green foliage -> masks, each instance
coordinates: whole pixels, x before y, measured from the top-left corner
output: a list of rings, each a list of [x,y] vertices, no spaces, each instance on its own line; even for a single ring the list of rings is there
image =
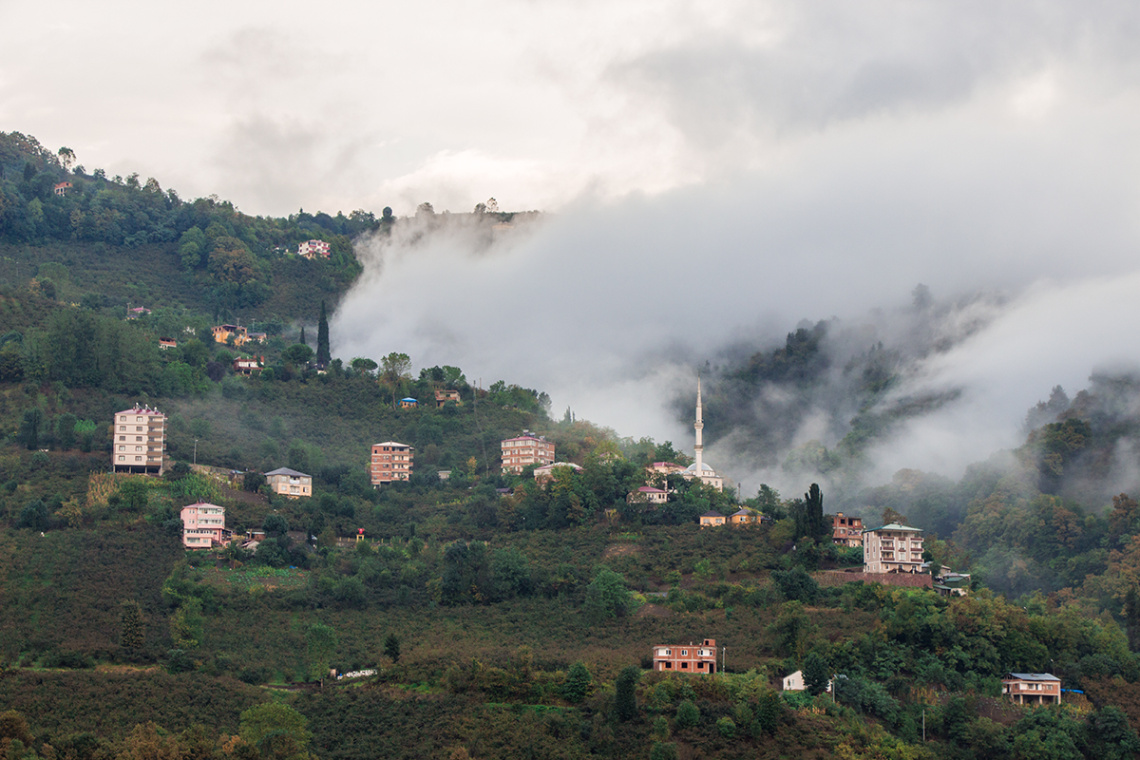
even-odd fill
[[[329,670],[330,661],[338,645],[338,637],[332,628],[322,623],[314,623],[308,627],[305,635],[306,647],[310,669],[310,675],[314,678],[322,681]]]
[[[677,760],[678,756],[676,745],[672,743],[656,742],[652,746],[650,752],[650,760]]]
[[[561,690],[563,697],[568,701],[575,704],[582,702],[590,692],[593,680],[592,675],[586,665],[581,662],[575,662],[570,668]]]
[[[632,720],[638,716],[638,707],[636,689],[641,676],[641,669],[633,665],[622,668],[615,683],[614,710],[618,721],[625,722]]]
[[[240,734],[242,739],[261,750],[264,757],[266,747],[278,747],[277,741],[285,740],[285,750],[281,752],[273,752],[272,756],[290,757],[304,750],[308,745],[312,737],[306,718],[296,710],[284,704],[269,702],[248,709],[241,713]]]
[[[691,700],[685,699],[678,706],[675,717],[675,722],[678,728],[683,729],[689,729],[694,728],[700,724],[700,710]]]
[[[826,659],[816,651],[811,651],[804,660],[803,673],[806,689],[814,696],[824,693],[827,689],[831,674]]]
[[[384,645],[384,654],[392,660],[393,664],[399,663],[400,655],[400,639],[393,631],[385,638]]]
[[[725,716],[717,720],[716,727],[719,734],[726,739],[731,739],[735,738],[737,729],[735,721],[730,716]]]
[[[791,570],[785,571],[776,570],[771,573],[771,577],[785,600],[802,602],[808,604],[814,603],[819,593],[819,585],[807,572],[800,567],[796,567]]]
[[[120,646],[132,653],[142,649],[146,640],[146,628],[145,619],[139,604],[135,601],[124,601],[120,606]]]
[[[615,618],[624,617],[630,610],[632,600],[623,576],[604,567],[599,569],[591,583],[587,586],[583,609],[586,619],[593,624],[599,624]]]

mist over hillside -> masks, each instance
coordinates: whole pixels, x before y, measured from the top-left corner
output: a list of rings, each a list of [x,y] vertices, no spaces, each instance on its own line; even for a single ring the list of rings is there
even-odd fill
[[[567,409],[632,437],[651,436],[690,450],[696,371],[709,377],[706,409],[708,458],[750,494],[764,481],[794,493],[811,474],[809,443],[858,445],[860,482],[883,482],[904,467],[959,477],[969,463],[1023,443],[1025,412],[1059,385],[1076,393],[1094,371],[1132,367],[1130,327],[1140,309],[1129,295],[1140,286],[1140,273],[1119,272],[1118,253],[1127,236],[1104,240],[1078,266],[1060,250],[1019,269],[997,255],[998,241],[967,247],[959,258],[911,260],[905,242],[889,242],[875,227],[839,219],[824,233],[835,245],[809,245],[801,239],[803,215],[769,191],[764,203],[698,194],[583,207],[499,229],[468,215],[404,221],[391,233],[358,240],[357,253],[366,269],[334,316],[334,353],[346,359],[404,349],[418,367],[453,361],[487,385],[505,375],[550,392],[555,417]],[[858,249],[879,250],[876,261],[855,264],[837,252],[842,237]],[[776,350],[806,353],[781,370]]]

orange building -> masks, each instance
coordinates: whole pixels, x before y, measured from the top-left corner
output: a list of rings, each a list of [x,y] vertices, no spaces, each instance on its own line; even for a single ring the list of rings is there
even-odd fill
[[[437,408],[442,407],[448,402],[455,402],[458,406],[462,404],[459,391],[451,389],[443,389],[441,390],[435,390],[434,394]]]
[[[522,436],[501,441],[502,463],[502,472],[520,474],[525,467],[532,465],[546,465],[555,463],[555,444],[544,438],[525,430]]]
[[[414,451],[412,446],[392,441],[372,445],[371,462],[371,482],[374,487],[396,481],[408,481],[413,470]]]
[[[848,547],[861,547],[863,543],[863,524],[861,518],[855,517],[848,517],[840,512],[833,516],[833,544]]]
[[[686,673],[711,674],[717,672],[717,648],[715,639],[705,639],[701,645],[663,645],[654,647],[653,654],[653,670],[658,671],[672,671]]]

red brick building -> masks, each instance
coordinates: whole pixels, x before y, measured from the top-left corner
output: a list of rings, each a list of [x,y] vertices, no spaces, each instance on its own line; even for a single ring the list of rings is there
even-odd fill
[[[653,669],[657,671],[672,671],[684,673],[711,674],[717,672],[717,648],[715,639],[704,639],[701,645],[665,645],[653,647]]]
[[[414,450],[412,446],[392,441],[374,444],[372,448],[370,473],[372,486],[377,486],[395,481],[408,481],[413,469]]]

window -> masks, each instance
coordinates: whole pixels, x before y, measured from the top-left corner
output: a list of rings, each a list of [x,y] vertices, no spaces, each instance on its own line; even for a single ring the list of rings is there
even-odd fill
[[[138,462],[142,460],[142,457],[140,456],[135,456],[135,461]]]
[[[125,456],[121,455],[118,456],[118,461],[125,461]]]

